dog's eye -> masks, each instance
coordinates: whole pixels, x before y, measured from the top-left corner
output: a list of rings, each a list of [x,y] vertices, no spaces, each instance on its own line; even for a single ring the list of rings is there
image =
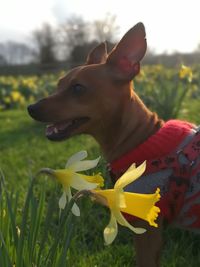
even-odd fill
[[[76,84],[72,86],[71,89],[72,93],[76,96],[82,95],[86,90],[86,87],[80,84]]]

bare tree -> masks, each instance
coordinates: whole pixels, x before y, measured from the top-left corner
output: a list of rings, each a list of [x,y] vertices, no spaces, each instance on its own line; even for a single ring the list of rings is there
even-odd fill
[[[15,42],[13,41],[8,41],[8,42],[0,44],[0,47],[1,63],[3,59],[4,60],[4,64],[6,63],[9,65],[15,65],[26,64],[33,60],[33,51],[27,44]]]
[[[111,15],[107,14],[103,20],[98,20],[91,23],[86,22],[83,18],[75,16],[69,18],[59,29],[59,44],[61,48],[58,50],[61,51],[60,59],[69,59],[73,63],[82,63],[89,51],[96,45],[100,42],[107,40],[109,45],[110,42],[114,42],[117,38],[117,33],[119,29],[116,23],[116,17]]]
[[[56,54],[54,48],[55,50],[56,40],[55,33],[51,26],[48,24],[44,24],[41,29],[35,30],[33,33],[33,38],[35,42],[38,56],[38,61],[42,64],[47,64],[54,63],[56,60]]]
[[[0,66],[2,66],[6,65],[7,61],[6,63],[5,55],[3,54],[5,54],[4,51],[4,44],[2,43],[0,43]]]
[[[0,54],[0,66],[5,66],[7,63],[3,55]]]
[[[58,50],[60,51],[59,58],[63,60],[70,58],[74,47],[81,46],[88,42],[89,34],[88,23],[85,22],[81,17],[77,16],[73,16],[69,18],[68,18],[64,24],[60,25],[59,30],[59,34],[57,46],[60,48]]]
[[[116,22],[116,15],[106,14],[105,18],[101,20],[98,20],[94,21],[93,27],[95,40],[99,41],[100,42],[107,41],[111,43],[116,42],[118,33],[119,31],[119,27]]]
[[[100,42],[107,40],[109,42],[113,42],[117,39],[117,35],[119,28],[116,23],[116,17],[112,15],[107,14],[104,19],[95,21],[91,23],[85,21],[82,17],[74,16],[71,17],[66,20],[65,24],[58,25],[56,29],[52,28],[52,26],[48,24],[44,24],[40,29],[36,29],[32,34],[32,39],[34,42],[30,43],[34,48],[29,47],[27,44],[13,42],[8,42],[0,45],[0,64],[25,64],[31,62],[38,62],[45,65],[54,64],[58,59],[63,61],[70,59],[72,63],[82,63],[91,49]]]

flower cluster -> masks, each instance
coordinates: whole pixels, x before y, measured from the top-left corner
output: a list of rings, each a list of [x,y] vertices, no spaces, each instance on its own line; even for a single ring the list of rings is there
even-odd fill
[[[200,94],[199,91],[199,67],[198,65],[191,67],[183,65],[179,68],[169,68],[156,64],[158,65],[145,66],[141,69],[140,74],[135,77],[134,82],[139,94],[147,105],[156,111],[162,118],[162,113],[168,115],[165,117],[174,117],[174,114],[169,114],[165,107],[171,102],[175,107],[179,106],[178,100],[182,98],[182,93],[184,93],[185,88],[191,89],[190,91]],[[4,109],[19,108],[35,101],[50,94],[51,92],[55,91],[56,84],[60,76],[63,76],[64,72],[61,72],[56,74],[49,74],[26,76],[0,76],[0,109]],[[169,101],[167,97],[168,95],[174,101]],[[169,110],[173,110],[173,107],[169,106]]]
[[[154,205],[160,198],[159,190],[158,188],[154,194],[138,194],[130,192],[125,192],[123,188],[137,179],[144,173],[146,166],[146,162],[145,162],[136,168],[134,163],[116,182],[113,189],[100,189],[104,184],[104,178],[99,174],[95,174],[90,176],[80,173],[81,171],[85,171],[96,167],[100,158],[93,160],[85,160],[87,153],[86,151],[81,151],[70,157],[66,164],[65,169],[61,169],[55,170],[47,168],[43,168],[40,172],[51,174],[62,186],[63,190],[63,194],[59,200],[59,205],[60,209],[64,209],[66,205],[72,198],[71,188],[75,189],[79,191],[84,190],[89,190],[93,199],[109,208],[111,215],[110,221],[104,232],[105,244],[111,244],[117,235],[118,229],[117,223],[126,227],[138,234],[143,234],[146,230],[142,228],[135,228],[127,221],[123,215],[125,213],[132,215],[147,221],[152,226],[157,227],[156,220],[160,211],[160,209]],[[72,213],[77,216],[80,216],[80,209],[75,202],[72,207]]]
[[[60,75],[53,75],[47,74],[49,75],[35,76],[37,75],[31,76],[0,76],[0,110],[23,107],[29,103],[33,102],[40,98],[47,96],[55,90],[57,80]]]

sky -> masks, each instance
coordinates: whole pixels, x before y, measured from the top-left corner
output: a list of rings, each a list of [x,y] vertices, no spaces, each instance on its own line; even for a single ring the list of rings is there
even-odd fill
[[[30,40],[31,32],[35,29],[40,27],[43,23],[48,22],[53,26],[65,22],[67,18],[73,15],[82,16],[86,21],[91,22],[96,19],[103,19],[107,13],[116,15],[116,21],[120,28],[119,34],[118,38],[122,37],[128,30],[138,22],[141,21],[145,24],[146,30],[148,47],[159,53],[166,52],[170,53],[175,51],[188,52],[195,50],[200,42],[200,0],[121,0],[72,0],[0,0],[0,42],[8,40],[14,40],[20,42],[25,42]]]

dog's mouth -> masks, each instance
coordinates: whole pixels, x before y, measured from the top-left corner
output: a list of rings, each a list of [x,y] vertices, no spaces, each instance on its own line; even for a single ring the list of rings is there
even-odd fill
[[[46,136],[49,140],[54,141],[60,141],[64,139],[68,138],[77,133],[78,133],[78,129],[79,131],[81,127],[82,126],[89,121],[89,118],[87,117],[81,117],[83,118],[78,118],[64,121],[51,124],[46,127]]]

